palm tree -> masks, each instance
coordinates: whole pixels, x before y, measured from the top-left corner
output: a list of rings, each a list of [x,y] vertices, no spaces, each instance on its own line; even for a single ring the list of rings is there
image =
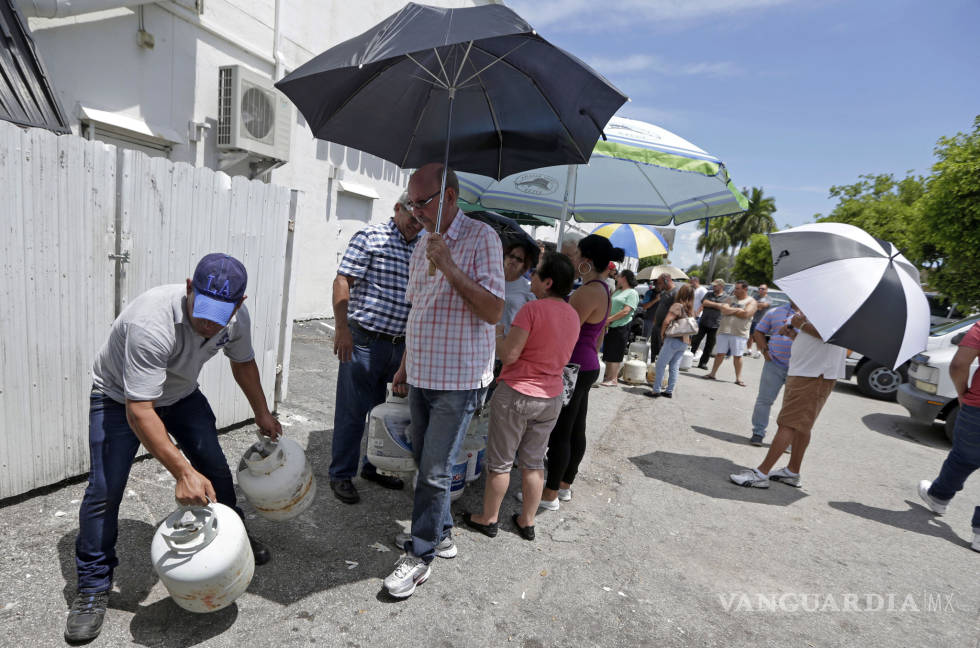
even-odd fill
[[[748,243],[753,234],[762,233],[766,234],[772,232],[776,227],[773,214],[777,211],[774,198],[764,196],[764,190],[760,187],[754,187],[750,190],[743,187],[743,192],[748,198],[748,209],[739,216],[730,218],[731,228],[730,232],[731,244],[733,248],[739,248]]]
[[[720,217],[705,222],[706,232],[699,237],[696,249],[706,255],[710,254],[711,259],[705,279],[710,282],[713,277],[718,253],[727,251],[732,246],[731,227],[732,217]]]

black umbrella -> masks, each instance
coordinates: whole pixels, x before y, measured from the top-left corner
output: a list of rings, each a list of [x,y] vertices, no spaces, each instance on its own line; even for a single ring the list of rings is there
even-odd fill
[[[614,86],[572,55],[547,42],[513,11],[499,4],[449,10],[410,3],[375,27],[318,55],[275,84],[298,107],[316,137],[368,152],[405,168],[416,168],[440,159],[456,169],[499,178],[532,168],[587,162],[604,125],[626,99]]]
[[[485,223],[489,225],[496,231],[502,242],[502,247],[505,248],[512,243],[521,242],[527,253],[527,259],[531,267],[536,267],[538,262],[539,250],[537,243],[528,233],[524,231],[516,221],[504,215],[491,211],[482,210],[465,212],[466,216]]]

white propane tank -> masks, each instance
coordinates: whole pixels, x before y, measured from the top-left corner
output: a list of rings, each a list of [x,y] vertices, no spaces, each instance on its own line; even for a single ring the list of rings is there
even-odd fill
[[[367,460],[376,467],[380,473],[399,476],[417,469],[412,451],[410,432],[410,409],[406,398],[389,392],[386,402],[373,408],[369,414],[367,422]]]
[[[630,359],[624,363],[621,372],[621,379],[628,384],[646,384],[647,364],[641,360],[635,355],[631,354]]]
[[[254,558],[243,523],[234,510],[218,503],[200,507],[182,507],[170,514],[158,527],[151,543],[151,556],[154,569],[176,603],[186,610],[197,613],[214,612],[231,604],[247,589],[254,573]]]
[[[694,355],[689,349],[685,350],[680,362],[679,370],[684,371],[689,371],[693,365]]]
[[[632,356],[634,355],[644,363],[645,363],[649,360],[650,352],[650,345],[648,340],[644,339],[639,339],[630,344],[628,351],[628,355]]]
[[[601,383],[605,374],[605,365],[600,356],[598,361],[599,365],[599,371],[595,380],[594,383],[595,384]]]
[[[457,501],[461,496],[465,488],[466,480],[465,480],[468,462],[468,456],[466,451],[461,446],[451,471],[451,484],[450,495],[451,501]]]
[[[656,362],[651,362],[646,365],[646,382],[652,385],[655,381],[656,367]]]
[[[259,441],[246,450],[238,469],[238,484],[248,500],[262,517],[275,521],[288,520],[301,514],[312,504],[316,493],[315,479],[311,467],[301,446],[293,440],[281,436],[276,441],[259,434]]]
[[[482,409],[475,414],[467,431],[463,443],[463,449],[466,453],[468,460],[465,481],[467,483],[477,480],[482,474],[485,456],[489,423],[489,405],[485,405]]]

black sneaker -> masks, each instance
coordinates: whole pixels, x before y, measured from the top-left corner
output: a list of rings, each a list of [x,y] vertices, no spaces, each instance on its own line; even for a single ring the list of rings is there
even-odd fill
[[[249,541],[253,554],[255,565],[260,566],[268,563],[271,559],[271,552],[266,545],[256,539],[250,534],[248,534]]]
[[[108,591],[93,593],[77,593],[74,599],[68,615],[64,636],[65,640],[71,643],[75,643],[91,641],[100,634],[106,612],[109,595]]]
[[[386,489],[397,490],[402,490],[405,485],[403,480],[397,477],[381,474],[372,466],[365,466],[361,471],[361,477],[366,480],[374,482]]]
[[[359,495],[350,478],[341,480],[330,480],[330,486],[336,498],[347,504],[354,504],[360,501]]]

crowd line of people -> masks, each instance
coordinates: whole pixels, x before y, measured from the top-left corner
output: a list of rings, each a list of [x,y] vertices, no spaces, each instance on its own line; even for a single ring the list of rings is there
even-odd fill
[[[568,504],[585,449],[590,389],[615,387],[634,316],[642,319],[642,334],[649,337],[657,372],[649,396],[672,398],[682,357],[704,345],[698,365],[712,381],[728,356],[733,359],[736,385],[742,386],[742,359],[752,341],[765,361],[747,442],[762,446],[775,397],[785,389],[775,435],[761,464],[729,477],[740,486],[768,488],[772,480],[799,488],[801,467],[813,425],[838,378],[844,377],[845,349],[826,343],[794,303],[772,307],[764,285],[751,297],[746,282],[736,282],[732,296],[718,279],[707,289],[695,278],[680,286],[666,273],[656,279],[656,291],[639,297],[632,271],[615,272],[625,253],[597,235],[566,238],[560,252],[543,252],[521,242],[503,244],[493,227],[465,216],[457,205],[458,179],[440,164],[428,164],[413,173],[388,222],[367,227],[350,240],[333,285],[334,351],[339,360],[329,475],[332,494],[345,505],[359,503],[355,475],[389,489],[404,489],[404,480],[380,472],[360,455],[367,412],[385,400],[387,385],[409,399],[412,450],[418,470],[409,531],[393,539],[404,552],[382,584],[392,597],[407,598],[430,576],[433,560],[457,556],[450,502],[451,471],[466,430],[492,384],[482,510],[462,513],[463,524],[491,538],[498,534],[501,508],[515,462],[521,471],[520,510],[510,517],[515,532],[533,542],[536,513]],[[234,378],[250,404],[261,434],[277,439],[282,429],[266,404],[252,347],[246,297],[247,274],[242,262],[224,253],[206,254],[186,283],[153,288],[131,301],[116,320],[94,364],[89,423],[91,474],[80,510],[76,554],[78,589],[67,618],[65,638],[73,642],[92,640],[102,629],[115,568],[119,505],[140,442],[176,478],[175,497],[181,505],[226,504],[242,516],[228,464],[217,440],[214,414],[196,382],[203,364],[222,350],[228,358]],[[938,516],[980,462],[980,377],[969,378],[969,367],[980,351],[979,323],[964,340],[951,369],[961,403],[953,448],[935,482],[921,481],[918,494]],[[256,565],[272,559],[267,546],[248,534]],[[980,507],[976,507],[973,548],[980,551]],[[786,450],[791,452],[788,466],[773,469]],[[601,347],[607,371],[599,381]]]

